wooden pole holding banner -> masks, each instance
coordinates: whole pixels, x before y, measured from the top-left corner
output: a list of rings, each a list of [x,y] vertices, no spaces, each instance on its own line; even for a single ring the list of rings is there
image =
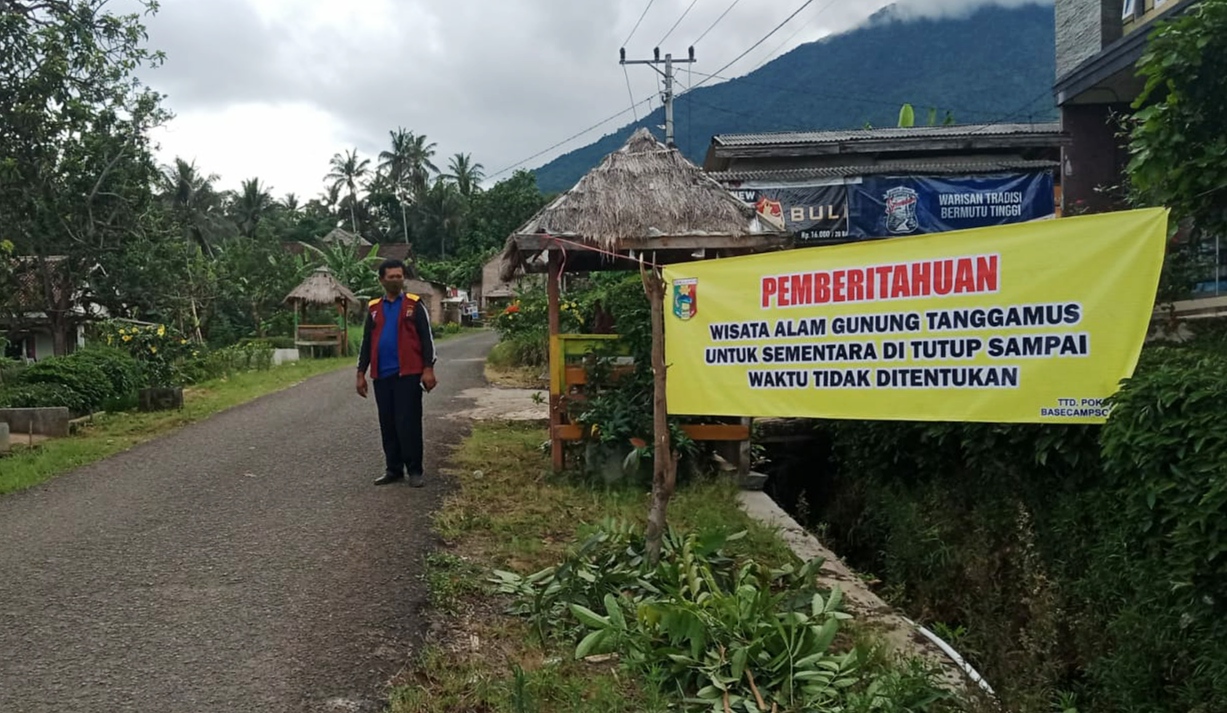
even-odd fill
[[[641,262],[641,277],[650,303],[652,344],[651,355],[654,378],[653,416],[654,432],[654,463],[651,502],[646,533],[646,548],[649,562],[654,565],[659,562],[664,534],[667,524],[667,506],[676,486],[677,456],[672,447],[667,418],[667,366],[665,362],[664,323],[664,297],[665,289],[663,279],[657,267],[648,267]]]

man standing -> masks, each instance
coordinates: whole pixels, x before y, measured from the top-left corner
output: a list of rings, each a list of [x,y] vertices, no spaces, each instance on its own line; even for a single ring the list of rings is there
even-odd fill
[[[384,474],[374,481],[377,486],[401,480],[407,472],[410,487],[423,486],[423,391],[431,391],[437,384],[434,373],[435,355],[430,322],[426,307],[417,295],[402,292],[406,270],[403,261],[391,259],[379,266],[379,279],[386,294],[369,302],[359,357],[356,390],[363,399],[368,395],[366,372],[369,367],[373,381],[386,466]]]

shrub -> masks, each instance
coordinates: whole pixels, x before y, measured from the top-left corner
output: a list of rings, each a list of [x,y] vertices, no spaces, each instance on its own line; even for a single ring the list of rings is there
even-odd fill
[[[273,349],[268,345],[256,342],[250,342],[243,345],[236,345],[206,352],[193,360],[184,368],[187,379],[194,382],[225,377],[238,372],[269,369],[272,365]]]
[[[105,402],[114,396],[107,373],[95,363],[88,359],[75,359],[71,356],[50,358],[36,363],[25,370],[21,377],[21,385],[56,384],[64,386],[79,397],[72,409],[75,414],[82,415],[100,409]],[[65,404],[38,404],[42,405],[67,405]]]
[[[1104,427],[1066,426],[838,422],[820,426],[832,449],[827,469],[811,460],[803,464],[808,504],[819,506],[818,518],[836,549],[858,567],[883,579],[888,599],[962,634],[957,646],[987,676],[1011,711],[1047,713],[1055,695],[1076,692],[1078,710],[1167,713],[1227,709],[1227,482],[1227,356],[1201,350],[1148,347],[1135,374],[1113,399],[1113,414]]]
[[[13,385],[0,390],[0,408],[20,408],[65,407],[74,415],[85,414],[88,410],[84,397],[63,383],[44,382]]]
[[[95,327],[99,337],[105,340],[106,344],[125,351],[139,363],[143,384],[151,387],[168,387],[180,385],[185,382],[184,362],[199,352],[186,337],[165,325],[137,325],[118,322],[105,322]]]
[[[70,361],[94,364],[106,375],[110,390],[108,400],[123,399],[135,393],[141,387],[141,376],[139,364],[127,353],[116,348],[100,347],[88,347],[67,357]]]

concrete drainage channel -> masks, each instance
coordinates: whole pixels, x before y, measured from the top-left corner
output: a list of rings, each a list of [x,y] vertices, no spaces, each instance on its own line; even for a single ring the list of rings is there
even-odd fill
[[[28,445],[33,445],[37,442],[49,438],[59,438],[66,437],[72,432],[68,409],[63,407],[46,407],[44,408],[0,408],[0,454],[8,453],[14,443],[21,443],[23,437],[28,439]]]
[[[764,492],[745,490],[738,494],[740,505],[752,519],[778,532],[781,538],[798,558],[805,562],[819,556],[824,560],[819,575],[822,586],[830,588],[839,587],[843,593],[848,610],[859,618],[870,622],[900,655],[918,657],[938,665],[942,672],[941,681],[949,690],[962,691],[972,682],[991,698],[995,695],[986,680],[948,644],[930,631],[907,618],[887,604],[873,592],[863,580],[809,532],[799,524]]]

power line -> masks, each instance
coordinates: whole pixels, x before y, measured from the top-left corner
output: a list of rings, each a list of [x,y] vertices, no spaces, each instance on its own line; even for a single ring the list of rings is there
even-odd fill
[[[796,36],[809,27],[827,10],[834,4],[836,0],[831,0],[825,5],[819,9],[811,19],[796,30],[791,34],[787,38],[768,53],[763,60],[758,63],[751,71],[752,72],[763,66],[781,49],[790,43]]]
[[[654,3],[654,0],[649,0],[649,1],[643,12],[636,23],[630,34],[622,44],[623,48],[627,45],[636,33],[646,15]]]
[[[637,111],[635,110],[636,104],[631,87],[631,84],[629,78],[629,73],[624,65],[623,67],[625,79],[632,110],[636,124],[638,122]]]
[[[716,71],[714,74],[719,74],[743,58],[759,46],[786,25],[801,12],[811,4],[815,0],[806,0],[803,4],[783,21],[763,37],[756,42],[749,48],[745,51]],[[711,77],[709,76],[687,90],[688,92],[706,83]]]
[[[664,43],[672,34],[694,7],[697,4],[698,0],[693,0],[690,4],[669,30],[656,44],[656,46],[664,45]]]
[[[693,42],[690,44],[696,45],[711,32],[740,1],[741,0],[734,0],[719,17]]]
[[[556,149],[628,113],[631,113],[633,109],[646,103],[652,102],[654,98],[649,98],[639,102],[633,106],[622,110],[530,156],[491,174],[487,178],[492,179],[516,168]]]

